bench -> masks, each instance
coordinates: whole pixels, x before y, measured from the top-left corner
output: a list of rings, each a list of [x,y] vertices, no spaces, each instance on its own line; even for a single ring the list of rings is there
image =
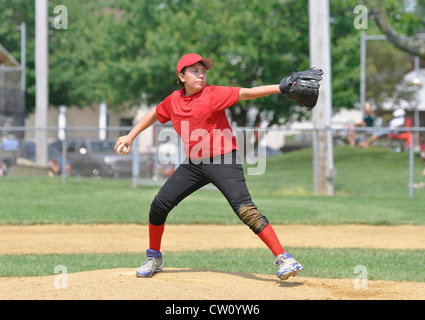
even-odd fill
[[[16,164],[17,159],[19,156],[19,150],[0,150],[0,162],[3,162],[7,164],[8,165]]]

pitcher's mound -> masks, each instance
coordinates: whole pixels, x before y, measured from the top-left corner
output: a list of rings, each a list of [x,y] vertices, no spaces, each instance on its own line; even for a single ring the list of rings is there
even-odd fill
[[[355,284],[353,279],[331,279],[309,278],[297,276],[284,281],[278,280],[275,275],[224,272],[202,269],[186,269],[166,268],[161,272],[156,274],[151,278],[136,278],[135,269],[115,269],[83,272],[41,277],[30,277],[2,278],[2,284],[0,288],[0,299],[5,300],[25,299],[36,300],[86,299],[91,300],[196,300],[302,300],[309,299],[320,300],[329,299],[333,300],[378,299],[425,299],[425,287],[422,283],[383,281],[368,281],[367,287],[359,288],[359,284]]]

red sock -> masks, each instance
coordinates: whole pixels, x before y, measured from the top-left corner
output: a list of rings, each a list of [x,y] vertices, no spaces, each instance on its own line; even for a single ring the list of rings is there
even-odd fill
[[[276,256],[285,252],[270,223],[258,234],[257,234],[260,239],[265,243],[275,256]]]
[[[164,230],[165,224],[159,225],[161,226],[156,226],[150,223],[149,224],[149,248],[157,251],[160,252],[161,243],[162,237]]]

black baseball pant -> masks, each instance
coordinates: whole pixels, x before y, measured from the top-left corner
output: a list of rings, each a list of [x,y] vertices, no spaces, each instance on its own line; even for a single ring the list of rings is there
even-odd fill
[[[158,226],[164,224],[170,211],[176,206],[185,198],[197,190],[210,183],[212,183],[223,194],[238,217],[256,234],[260,233],[269,223],[266,217],[261,214],[253,202],[251,196],[247,187],[242,166],[240,163],[238,151],[234,151],[217,158],[195,161],[189,160],[181,164],[165,183],[153,200],[149,215],[149,222],[154,225]]]

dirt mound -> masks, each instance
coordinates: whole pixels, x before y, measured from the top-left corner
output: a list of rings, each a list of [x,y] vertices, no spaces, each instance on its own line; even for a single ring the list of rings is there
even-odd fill
[[[135,278],[135,269],[117,269],[53,275],[44,277],[31,277],[1,278],[0,299],[28,299],[32,300],[59,299],[77,299],[100,300],[106,299],[179,300],[282,300],[329,299],[333,300],[380,299],[425,299],[425,285],[421,283],[386,281],[369,281],[365,283],[356,283],[354,279],[323,279],[298,276],[283,282],[278,280],[274,275],[224,272],[200,269],[183,269],[167,268],[150,279]],[[26,254],[108,252],[134,252],[139,242],[142,253],[148,242],[148,231],[146,226],[132,225],[42,225],[38,226],[0,226],[0,254]],[[425,249],[425,227],[407,226],[317,226],[289,225],[291,226],[273,226],[284,246],[395,248]],[[201,249],[205,250],[229,248],[249,248],[264,247],[263,243],[244,226],[178,225],[170,225],[166,227],[163,245],[164,250],[173,251]]]
[[[297,276],[286,281],[278,281],[274,275],[223,272],[200,269],[183,269],[167,268],[161,272],[148,279],[136,278],[134,269],[118,269],[84,272],[68,274],[65,282],[62,275],[42,277],[20,278],[10,278],[2,279],[2,285],[0,289],[0,299],[40,300],[71,300],[75,299],[92,300],[132,300],[136,299],[147,300],[304,300],[309,299],[316,300],[397,299],[425,299],[425,286],[421,283],[382,281],[368,281],[367,288],[356,286],[353,279],[331,279],[309,278]]]

